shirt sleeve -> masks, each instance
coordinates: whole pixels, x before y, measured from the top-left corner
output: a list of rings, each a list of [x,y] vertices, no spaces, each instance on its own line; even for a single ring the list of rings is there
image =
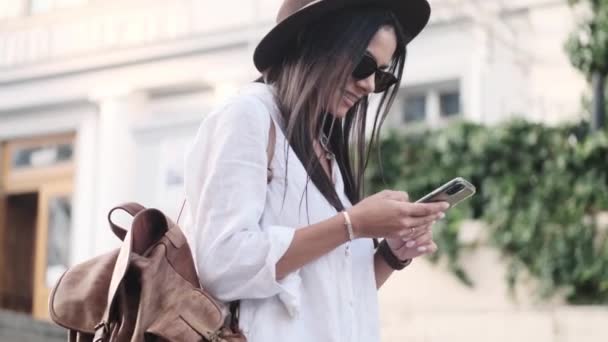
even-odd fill
[[[276,264],[286,251],[293,240],[295,228],[276,225],[264,226],[260,224],[266,202],[267,150],[270,115],[261,102],[241,96],[212,113],[203,121],[192,146],[186,155],[184,180],[189,213],[192,221],[187,235],[193,251],[201,283],[215,298],[226,302],[241,299],[257,299],[278,296],[292,316],[297,311],[300,279],[297,270],[280,281],[276,280]]]

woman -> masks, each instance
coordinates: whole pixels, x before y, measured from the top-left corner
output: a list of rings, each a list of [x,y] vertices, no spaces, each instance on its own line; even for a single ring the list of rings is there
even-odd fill
[[[185,182],[189,219],[185,229],[195,258],[201,282],[217,299],[227,302],[240,300],[240,327],[250,342],[269,341],[379,341],[377,290],[395,269],[401,269],[414,258],[437,250],[429,229],[447,208],[447,203],[417,204],[409,202],[406,193],[387,190],[361,200],[364,168],[369,148],[364,145],[369,94],[376,93],[382,98],[374,123],[374,138],[395,96],[402,74],[406,44],[422,30],[428,20],[430,10],[425,0],[338,0],[304,1],[286,0],[279,13],[279,24],[261,41],[254,54],[254,63],[263,75],[263,81],[245,86],[240,93],[220,106],[205,119],[187,156]],[[269,144],[275,144],[276,149],[270,163],[274,178],[267,184],[266,177],[268,159],[266,151]],[[276,141],[268,136],[271,123],[276,125]],[[385,238],[377,250],[373,241]]]

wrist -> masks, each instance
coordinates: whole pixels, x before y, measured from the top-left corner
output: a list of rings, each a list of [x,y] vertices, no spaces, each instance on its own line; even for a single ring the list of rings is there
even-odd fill
[[[401,270],[407,266],[411,263],[412,259],[401,260],[397,257],[392,249],[389,245],[386,239],[380,243],[378,247],[377,252],[382,258],[388,266],[395,270]]]
[[[354,238],[358,238],[367,237],[362,231],[359,217],[356,211],[353,207],[350,208],[343,211],[347,214],[350,220],[351,225]]]

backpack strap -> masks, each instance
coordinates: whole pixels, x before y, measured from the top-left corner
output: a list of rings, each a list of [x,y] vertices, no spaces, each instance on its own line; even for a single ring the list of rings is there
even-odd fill
[[[112,231],[120,240],[124,240],[127,233],[127,230],[118,225],[114,223],[111,217],[114,211],[118,210],[122,210],[134,217],[140,212],[146,208],[138,203],[132,202],[128,202],[130,203],[125,203],[115,207],[109,211],[107,218]]]
[[[267,184],[269,184],[273,177],[273,171],[271,167],[271,164],[274,154],[276,142],[276,130],[272,116],[270,119],[269,136],[267,146]],[[186,199],[184,199],[181,206],[176,223],[178,226],[184,207],[185,207]],[[114,230],[114,226],[112,229]]]
[[[134,216],[132,225],[130,230],[122,237],[123,241],[116,260],[108,289],[106,305],[101,321],[94,327],[95,331],[93,342],[102,342],[107,340],[107,335],[110,331],[110,315],[119,286],[127,272],[131,257],[131,253],[142,254],[150,246],[164,236],[168,229],[168,221],[163,213],[155,209],[146,209],[142,206],[136,203],[126,203],[111,210],[108,216],[108,219],[113,228],[115,226],[112,221],[111,214],[117,209],[121,209]]]
[[[268,159],[267,168],[267,183],[270,183],[273,177],[273,172],[271,166],[271,164],[274,154],[276,142],[276,129],[272,118],[271,116],[270,121],[269,136],[267,148],[267,161]]]

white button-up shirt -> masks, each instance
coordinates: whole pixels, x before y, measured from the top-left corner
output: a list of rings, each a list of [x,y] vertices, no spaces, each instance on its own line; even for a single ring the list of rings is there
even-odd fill
[[[293,342],[366,341],[380,341],[377,293],[373,262],[374,249],[372,239],[359,239],[344,244],[277,281],[275,272],[276,264],[286,251],[293,239],[295,230],[335,216],[337,212],[310,180],[306,191],[307,173],[295,153],[287,143],[283,131],[284,126],[273,96],[274,88],[265,84],[253,83],[246,86],[236,95],[222,104],[205,118],[192,145],[186,154],[185,169],[185,185],[187,202],[184,230],[192,249],[201,283],[209,292],[221,301],[241,300],[240,326],[250,342],[288,341]],[[268,185],[266,181],[268,136],[271,117],[277,126],[275,153],[271,163],[274,177]],[[352,206],[344,192],[344,183],[338,166],[334,160],[332,167],[335,188],[346,208]]]

